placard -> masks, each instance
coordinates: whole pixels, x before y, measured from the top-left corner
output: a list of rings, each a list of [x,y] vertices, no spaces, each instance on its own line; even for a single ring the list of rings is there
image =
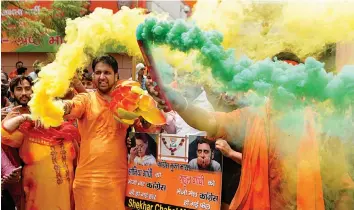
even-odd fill
[[[215,143],[208,141],[203,137],[191,136],[181,136],[166,134],[130,133],[128,148],[129,153],[128,158],[128,180],[125,203],[127,207],[139,210],[155,210],[210,209],[220,209],[221,199],[222,167],[222,157],[220,152],[215,153]]]

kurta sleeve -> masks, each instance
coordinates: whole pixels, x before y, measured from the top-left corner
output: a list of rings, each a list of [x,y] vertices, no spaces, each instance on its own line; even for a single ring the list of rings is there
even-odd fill
[[[214,112],[213,115],[215,119],[217,127],[217,131],[215,135],[216,136],[212,136],[208,135],[208,138],[213,139],[221,138],[226,139],[234,139],[241,136],[244,131],[245,127],[244,129],[246,118],[247,112],[248,112],[246,108],[242,108],[244,109],[238,109],[234,111],[228,113],[222,112]]]
[[[13,132],[11,132],[7,131],[2,125],[1,132],[1,143],[7,145],[11,147],[18,148],[22,145],[24,136],[20,131],[16,130]]]
[[[71,106],[71,110],[70,113],[64,116],[67,119],[78,119],[82,117],[86,110],[87,105],[88,107],[89,101],[89,97],[88,93],[83,93],[76,95],[72,100],[65,102],[67,103]]]

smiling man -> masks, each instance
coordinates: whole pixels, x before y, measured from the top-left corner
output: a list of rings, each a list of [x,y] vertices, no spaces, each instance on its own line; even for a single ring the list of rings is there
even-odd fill
[[[109,55],[105,55],[94,59],[92,63],[93,76],[92,80],[97,91],[77,95],[70,101],[65,102],[65,118],[70,119],[78,119],[78,126],[81,136],[80,159],[76,171],[76,176],[74,182],[74,191],[75,205],[77,210],[89,210],[104,209],[109,210],[124,209],[125,192],[127,175],[127,151],[125,138],[126,136],[128,125],[120,123],[114,119],[113,114],[108,107],[111,100],[110,93],[120,81],[118,81],[118,64],[114,57]]]
[[[20,114],[26,114],[30,113],[29,109],[27,104],[31,98],[32,90],[32,79],[29,77],[21,76],[17,76],[11,80],[9,86],[10,92],[15,101],[14,100],[14,104],[10,105],[7,111],[9,112],[3,121],[3,122],[8,119],[14,118]],[[8,145],[5,138],[6,134],[2,130],[2,148],[11,161],[11,162],[16,168],[22,165],[20,158],[19,150]],[[7,186],[8,190],[14,201],[17,208],[21,208],[22,187],[20,181]]]
[[[74,196],[76,209],[124,209],[124,202],[127,167],[125,139],[126,130],[128,126],[118,123],[114,118],[108,107],[111,98],[110,93],[114,88],[118,80],[118,62],[111,56],[106,55],[94,59],[92,63],[93,75],[93,82],[98,91],[76,95],[71,101],[67,101],[65,105],[65,118],[70,119],[78,119],[78,126],[81,137],[80,158],[76,171],[74,183]]]
[[[12,81],[10,84],[10,90],[15,100],[15,104],[16,106],[20,105],[24,107],[27,107],[27,104],[31,98],[32,91],[32,87],[31,82],[32,84],[32,80],[30,77],[20,76],[16,78],[12,80]]]

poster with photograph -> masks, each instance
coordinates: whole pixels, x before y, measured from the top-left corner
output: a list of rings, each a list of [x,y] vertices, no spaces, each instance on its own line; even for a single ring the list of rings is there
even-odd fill
[[[189,150],[188,143],[188,136],[179,136],[171,134],[168,134],[161,136],[158,146],[158,154],[159,152],[158,159],[160,161],[171,161],[181,163],[188,163],[188,148]]]
[[[130,133],[127,143],[129,153],[128,156],[128,179],[125,204],[130,208],[140,210],[163,210],[216,209],[220,209],[221,201],[222,167],[222,157],[220,152],[215,152],[215,143],[199,136],[181,136],[165,134]]]

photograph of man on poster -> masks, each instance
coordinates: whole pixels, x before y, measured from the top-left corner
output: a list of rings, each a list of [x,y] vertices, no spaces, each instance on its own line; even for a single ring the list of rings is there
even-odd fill
[[[184,135],[184,136],[173,134],[160,134],[158,149],[158,161],[171,161],[176,163],[187,164],[188,164],[188,146],[189,140],[188,136]]]
[[[216,158],[215,155],[216,154],[220,156],[222,155],[219,153],[215,153],[215,143],[209,141],[203,137],[198,136],[195,141],[192,142],[189,146],[189,150],[191,155],[189,155],[189,165],[191,170],[211,171],[212,172],[221,172],[222,166],[221,168],[221,164],[217,161],[215,159],[219,159],[221,163],[221,156],[220,158]],[[193,154],[193,150],[195,154],[194,156]]]
[[[129,137],[127,140],[128,147],[129,151],[128,159],[129,163],[134,163],[134,165],[139,165],[146,166],[155,165],[156,163],[156,149],[157,145],[155,140],[157,135],[153,134],[141,133],[130,133]]]

